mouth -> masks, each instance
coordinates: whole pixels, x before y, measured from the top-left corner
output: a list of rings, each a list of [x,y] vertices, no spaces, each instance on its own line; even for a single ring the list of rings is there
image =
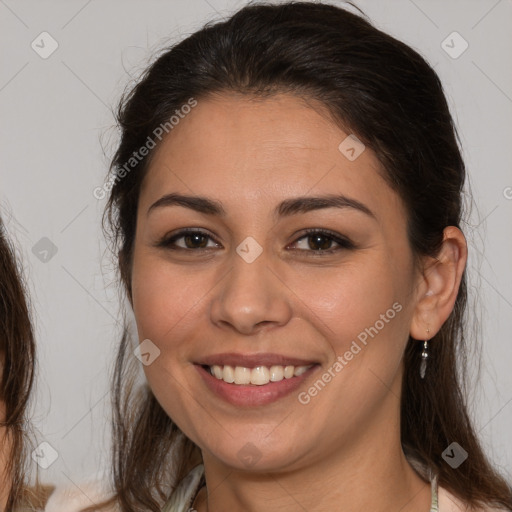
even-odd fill
[[[251,385],[260,386],[269,384],[271,382],[278,382],[300,376],[308,371],[314,364],[307,365],[295,366],[291,365],[258,366],[251,368],[241,366],[217,365],[202,365],[202,368],[216,378],[229,384],[240,385]]]
[[[235,354],[220,354],[216,356],[208,357],[194,364],[208,390],[229,403],[241,407],[264,405],[273,402],[290,394],[301,386],[320,366],[318,362],[270,354],[241,355]]]

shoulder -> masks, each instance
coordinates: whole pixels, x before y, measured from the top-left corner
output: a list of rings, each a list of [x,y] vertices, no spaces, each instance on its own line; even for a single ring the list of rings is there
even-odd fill
[[[111,495],[99,480],[91,480],[75,485],[69,484],[57,486],[48,499],[44,512],[78,512],[87,507],[96,506],[109,499]],[[118,510],[115,505],[103,508],[104,512],[114,512]]]
[[[438,492],[439,511],[444,512],[475,512],[474,509],[470,509],[468,505],[446,489],[440,486]],[[478,512],[508,512],[504,509],[487,506],[487,507],[478,509]]]

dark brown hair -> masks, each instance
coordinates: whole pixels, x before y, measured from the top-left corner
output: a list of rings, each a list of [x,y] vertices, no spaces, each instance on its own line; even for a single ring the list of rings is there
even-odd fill
[[[135,237],[137,208],[141,185],[151,156],[142,158],[129,172],[120,172],[137,150],[192,97],[199,101],[213,94],[239,93],[258,98],[283,92],[320,102],[340,127],[357,136],[379,158],[387,184],[399,194],[406,208],[409,241],[419,270],[424,256],[435,257],[441,246],[445,226],[461,226],[465,170],[454,126],[440,80],[432,68],[415,50],[372,26],[365,18],[338,7],[310,2],[248,5],[223,22],[211,23],[164,52],[145,72],[139,82],[122,98],[117,115],[122,137],[110,169],[112,188],[105,212],[106,231],[119,262],[121,281],[131,298],[131,260]],[[410,339],[405,351],[401,411],[401,435],[403,450],[439,475],[439,483],[474,507],[484,503],[512,507],[512,490],[486,459],[471,423],[463,393],[466,315],[467,287],[464,273],[453,311],[431,343],[428,379],[419,379],[420,343]],[[147,386],[137,387],[129,363],[133,362],[129,333],[125,329],[119,349],[114,377],[113,474],[116,494],[123,511],[145,510],[158,511],[179,481],[201,458],[198,448],[184,436],[160,406]],[[455,471],[442,460],[442,453],[454,439],[470,454],[467,460]],[[171,447],[176,455],[171,460]]]
[[[0,427],[5,428],[4,440],[7,444],[7,464],[4,470],[4,475],[7,480],[4,484],[10,487],[6,508],[9,511],[16,510],[26,498],[26,489],[24,488],[28,446],[27,441],[27,424],[26,411],[34,378],[35,346],[31,319],[25,293],[26,287],[14,248],[6,235],[2,221],[0,219],[0,353],[3,358],[3,372],[1,372],[0,398],[5,404],[5,421],[0,421]]]

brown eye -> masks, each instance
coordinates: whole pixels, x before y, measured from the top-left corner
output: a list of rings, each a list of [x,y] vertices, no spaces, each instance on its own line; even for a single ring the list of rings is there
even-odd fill
[[[315,255],[329,254],[340,251],[344,249],[354,249],[355,245],[351,241],[346,238],[328,231],[316,229],[311,229],[303,236],[298,239],[293,245],[303,244],[304,246],[294,250]],[[165,238],[158,242],[155,246],[173,250],[180,250],[194,252],[204,251],[220,246],[208,233],[196,230],[183,230],[173,235]],[[210,240],[214,245],[208,245]],[[336,244],[338,246],[333,248],[332,244]],[[303,239],[308,242],[301,242]]]
[[[205,250],[219,245],[214,241],[210,235],[202,231],[192,230],[183,230],[169,237],[163,239],[155,245],[172,250],[188,250],[192,251],[197,250]],[[214,246],[208,246],[208,240],[212,240],[214,242]],[[180,240],[184,241],[177,243]]]
[[[201,248],[205,248],[207,245],[207,237],[202,234],[198,233],[194,233],[192,234],[186,235],[182,237],[185,243],[186,247],[190,249]]]
[[[324,235],[308,235],[309,244],[309,248],[313,250],[327,250],[331,248],[330,246],[335,241],[330,238]]]
[[[294,244],[295,245],[302,243],[304,247],[297,249],[302,252],[308,252],[321,254],[324,253],[332,253],[340,251],[344,249],[354,249],[355,245],[349,240],[336,234],[323,230],[314,229],[306,231],[306,235],[298,239]],[[338,247],[332,247],[332,243],[337,244]],[[306,242],[301,242],[301,240],[308,241]]]

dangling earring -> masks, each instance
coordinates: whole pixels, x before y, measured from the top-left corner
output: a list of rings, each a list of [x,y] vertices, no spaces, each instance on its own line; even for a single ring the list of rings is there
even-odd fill
[[[426,371],[427,366],[428,352],[428,340],[424,341],[423,349],[421,355],[420,371],[420,375],[421,379],[424,379]],[[427,334],[429,333],[429,329],[427,329]]]

